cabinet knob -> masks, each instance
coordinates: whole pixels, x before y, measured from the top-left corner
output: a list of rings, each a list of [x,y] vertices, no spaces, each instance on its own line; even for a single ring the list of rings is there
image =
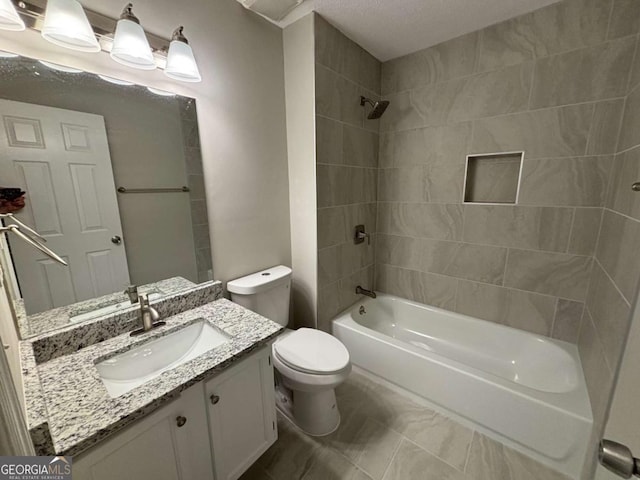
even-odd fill
[[[210,397],[211,402],[214,406],[215,405],[219,402],[220,398],[220,397],[214,394],[213,393]]]
[[[183,416],[180,416],[176,417],[176,422],[178,427],[183,427],[187,422],[187,418]]]

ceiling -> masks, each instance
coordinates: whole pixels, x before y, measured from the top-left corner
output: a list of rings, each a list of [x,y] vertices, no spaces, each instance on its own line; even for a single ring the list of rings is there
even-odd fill
[[[558,1],[559,0],[306,0],[303,5],[313,2],[313,9],[380,60],[384,61],[408,54],[522,14],[529,12]]]

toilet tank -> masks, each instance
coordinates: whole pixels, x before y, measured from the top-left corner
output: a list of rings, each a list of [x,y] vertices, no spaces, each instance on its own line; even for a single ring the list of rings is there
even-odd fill
[[[289,317],[291,274],[291,268],[284,266],[278,266],[227,282],[227,289],[231,295],[231,300],[240,305],[284,326],[288,324]]]

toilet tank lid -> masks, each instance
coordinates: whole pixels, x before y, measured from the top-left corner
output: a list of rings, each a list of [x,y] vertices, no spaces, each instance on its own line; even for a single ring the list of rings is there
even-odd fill
[[[259,293],[270,289],[290,279],[292,270],[288,267],[280,265],[233,280],[227,283],[227,290],[232,293],[247,295]]]

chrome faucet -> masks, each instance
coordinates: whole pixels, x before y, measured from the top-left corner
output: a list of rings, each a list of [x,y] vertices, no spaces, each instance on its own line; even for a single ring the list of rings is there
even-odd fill
[[[378,296],[376,294],[373,290],[369,290],[365,289],[359,285],[356,288],[355,292],[356,294],[360,294],[368,296],[374,299]]]
[[[147,294],[139,294],[140,308],[140,317],[142,324],[142,328],[136,330],[131,333],[131,337],[137,335],[150,331],[152,329],[167,324],[163,321],[159,321],[159,314],[156,309],[150,306],[148,296]]]
[[[132,305],[133,304],[138,303],[139,299],[138,290],[136,285],[131,285],[122,293],[127,294]]]

